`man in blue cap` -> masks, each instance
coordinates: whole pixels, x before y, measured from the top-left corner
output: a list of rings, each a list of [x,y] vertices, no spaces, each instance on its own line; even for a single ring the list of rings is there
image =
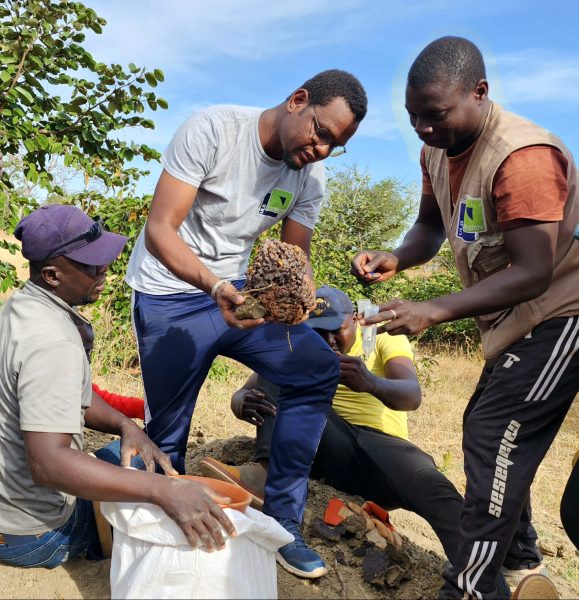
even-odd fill
[[[332,406],[312,468],[312,477],[320,479],[339,490],[374,501],[386,509],[403,508],[417,513],[429,522],[441,541],[448,557],[452,559],[456,548],[456,521],[462,510],[462,498],[450,481],[438,471],[432,458],[408,440],[407,412],[419,408],[421,401],[421,392],[413,364],[413,355],[408,339],[404,336],[377,335],[375,349],[369,356],[363,356],[361,331],[356,322],[354,306],[345,293],[329,285],[317,290],[317,307],[305,322],[321,336],[338,356],[340,363],[340,383],[334,396]],[[268,465],[279,388],[256,374],[252,374],[241,389],[232,394],[232,409],[236,416],[257,426],[257,438],[254,462],[238,467],[227,465],[211,458],[204,458],[199,465],[203,473],[239,485],[253,494],[255,507],[263,506],[263,491]],[[286,570],[306,578],[310,569],[306,563],[300,570],[302,548],[295,542],[293,547],[278,556],[278,561]]]
[[[191,482],[154,473],[156,463],[169,475],[177,475],[170,461],[135,423],[110,407],[91,388],[91,373],[80,330],[90,331],[90,324],[75,308],[95,302],[104,289],[108,265],[123,251],[127,238],[104,230],[101,220],[94,221],[75,206],[46,205],[21,220],[14,234],[22,243],[22,254],[30,261],[30,279],[4,305],[0,314],[0,562],[15,566],[53,568],[74,557],[103,558],[91,500],[150,502],[158,505],[178,523],[190,544],[211,550],[224,545],[221,525],[229,534],[235,534],[232,524],[203,487]],[[120,444],[97,451],[98,460],[82,452],[84,426],[120,436]],[[146,471],[122,469],[117,465],[128,466],[138,454]]]

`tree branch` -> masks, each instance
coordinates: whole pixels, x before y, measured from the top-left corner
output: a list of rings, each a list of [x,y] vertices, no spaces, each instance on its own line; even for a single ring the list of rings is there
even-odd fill
[[[24,64],[27,56],[33,47],[35,43],[39,38],[39,34],[37,34],[23,54],[20,62],[17,68],[17,71],[13,80],[7,91],[2,94],[4,99],[16,85],[24,70]],[[0,111],[2,108],[2,104],[0,104]]]

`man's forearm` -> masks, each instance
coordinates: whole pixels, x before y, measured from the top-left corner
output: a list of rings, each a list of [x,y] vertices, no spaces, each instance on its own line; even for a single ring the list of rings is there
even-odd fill
[[[511,266],[497,273],[476,284],[459,292],[443,296],[427,301],[434,311],[436,323],[444,322],[491,313],[509,308],[526,301],[536,298],[547,289],[549,282],[542,278],[538,278],[522,267],[516,266]]]
[[[416,222],[410,230],[406,234],[401,245],[392,252],[398,259],[397,273],[411,267],[420,265],[425,263],[432,259],[437,254],[445,239],[444,232],[420,222]]]
[[[138,427],[133,421],[110,406],[97,394],[93,392],[91,403],[91,407],[85,411],[85,426],[91,429],[105,433],[117,435],[122,435],[124,428],[132,426]]]
[[[37,484],[56,489],[75,496],[100,501],[112,501],[157,502],[158,495],[167,478],[161,475],[134,470],[120,468],[71,448],[63,447],[56,449],[52,449],[48,458],[40,465],[30,464],[34,480]]]

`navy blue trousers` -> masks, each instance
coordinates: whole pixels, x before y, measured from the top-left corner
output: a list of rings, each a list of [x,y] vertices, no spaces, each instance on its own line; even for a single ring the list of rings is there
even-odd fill
[[[269,323],[247,330],[232,328],[225,323],[215,302],[206,294],[181,294],[156,296],[135,292],[133,315],[137,336],[146,400],[146,431],[150,438],[171,457],[174,467],[183,474],[189,429],[198,394],[216,355],[231,357],[281,387],[276,423],[273,434],[270,464],[266,486],[264,512],[270,516],[290,518],[301,522],[307,495],[307,484],[311,466],[323,431],[339,377],[339,361],[324,340],[310,328],[302,324],[289,327],[279,323]],[[291,350],[288,341],[288,330],[291,341]]]

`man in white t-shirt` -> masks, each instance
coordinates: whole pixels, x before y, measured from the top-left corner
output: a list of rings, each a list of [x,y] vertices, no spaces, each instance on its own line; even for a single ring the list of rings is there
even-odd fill
[[[367,97],[357,78],[341,70],[327,70],[311,78],[279,105],[266,110],[236,106],[215,106],[194,114],[178,130],[161,160],[164,168],[155,191],[147,223],[138,239],[128,267],[127,281],[134,290],[134,317],[146,395],[146,426],[148,435],[171,457],[174,466],[183,473],[188,433],[198,392],[216,355],[232,357],[281,387],[263,511],[275,518],[297,538],[305,504],[308,475],[338,381],[338,360],[324,342],[304,324],[291,327],[292,352],[288,344],[286,326],[261,319],[238,321],[233,310],[245,300],[240,292],[252,246],[259,235],[281,220],[281,240],[301,247],[309,257],[310,241],[324,192],[324,169],[317,161],[341,153],[366,113]],[[305,546],[297,556],[287,546],[285,559],[306,577],[319,577],[327,571],[318,554]]]

